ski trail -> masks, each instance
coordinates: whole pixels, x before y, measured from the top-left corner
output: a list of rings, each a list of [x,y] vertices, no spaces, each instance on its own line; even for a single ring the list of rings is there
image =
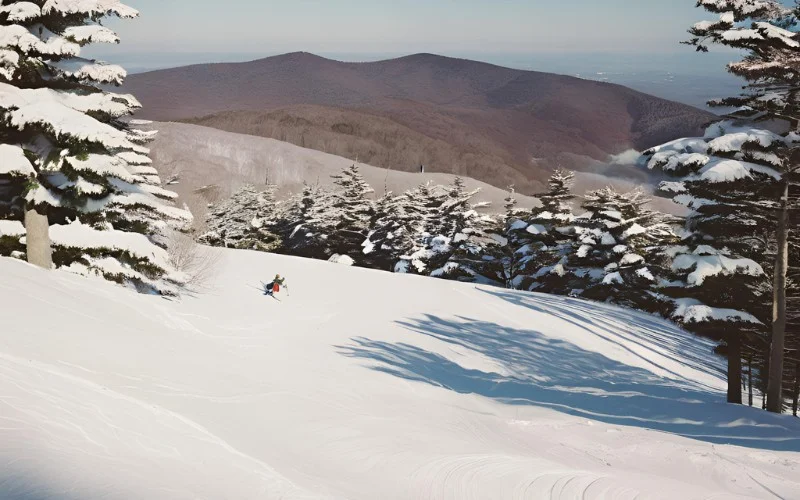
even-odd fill
[[[716,367],[720,364],[705,343],[662,321],[600,304],[500,293],[496,300],[474,285],[342,267],[328,263],[245,251],[223,250],[225,270],[215,284],[215,292],[170,301],[138,296],[113,284],[42,271],[0,258],[0,290],[8,310],[0,334],[0,497],[72,500],[80,498],[176,500],[219,499],[308,499],[325,495],[356,500],[610,499],[657,498],[774,498],[763,486],[784,498],[795,498],[798,487],[800,428],[796,420],[715,401],[715,394],[683,389],[689,384],[640,368],[642,361],[613,343],[618,341],[663,364],[663,354],[633,346],[659,342],[680,361],[682,347]],[[297,294],[279,306],[246,285],[258,279],[253,270],[274,268],[293,277]],[[683,378],[703,380],[691,364],[674,364]],[[734,442],[749,448],[718,445],[715,450],[737,466],[712,455],[710,442]],[[711,439],[686,439],[690,433],[714,435]],[[542,404],[508,404],[513,398]],[[634,325],[651,326],[652,335]]]

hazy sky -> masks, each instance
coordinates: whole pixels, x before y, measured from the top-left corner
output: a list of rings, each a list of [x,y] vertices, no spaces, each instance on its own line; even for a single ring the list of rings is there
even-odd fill
[[[706,17],[692,0],[284,0],[126,0],[127,4],[141,11],[140,19],[108,23],[122,35],[123,43],[113,52],[203,52],[271,54],[299,50],[322,53],[409,53],[416,52],[461,53],[644,52],[672,52],[687,50],[677,44],[686,37],[686,30],[693,22]]]

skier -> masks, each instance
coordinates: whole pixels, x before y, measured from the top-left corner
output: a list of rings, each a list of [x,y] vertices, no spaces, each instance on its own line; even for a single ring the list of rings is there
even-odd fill
[[[266,294],[271,296],[280,291],[280,286],[284,284],[286,278],[281,278],[279,274],[276,274],[274,281],[265,286]]]

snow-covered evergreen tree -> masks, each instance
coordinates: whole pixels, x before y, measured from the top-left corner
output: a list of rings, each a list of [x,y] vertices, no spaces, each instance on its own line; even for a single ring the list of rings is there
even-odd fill
[[[462,259],[469,259],[469,255],[477,255],[477,248],[473,241],[473,237],[478,235],[479,230],[476,223],[477,215],[472,206],[471,200],[477,191],[468,192],[462,178],[456,177],[443,198],[441,204],[437,209],[438,216],[431,220],[428,230],[430,241],[425,258],[426,266],[430,271],[430,275],[436,277],[453,277],[457,273],[462,280],[469,271],[465,269],[459,269],[459,265],[452,259],[457,252]]]
[[[487,262],[489,258],[484,261],[483,247],[497,245],[498,241],[485,234],[484,229],[491,225],[491,219],[478,213],[477,209],[482,207],[470,203],[472,199],[478,191],[467,191],[463,179],[456,177],[452,185],[446,188],[424,185],[409,193],[409,199],[423,214],[423,231],[417,238],[419,250],[404,257],[399,269],[405,272],[424,273],[435,277],[457,279],[486,281],[481,264]]]
[[[417,245],[424,221],[423,213],[411,205],[411,199],[409,193],[398,196],[388,192],[376,202],[369,233],[362,245],[366,264],[370,267],[392,271],[403,271],[404,267],[397,268],[403,255],[411,255],[418,250]]]
[[[505,225],[501,216],[481,214],[477,211],[481,206],[476,206],[465,212],[462,221],[462,225],[450,240],[450,255],[444,265],[431,273],[432,276],[471,282],[504,286],[506,285],[506,272],[503,247],[508,243],[501,231]]]
[[[330,258],[335,252],[331,244],[331,237],[336,233],[341,217],[335,205],[338,201],[335,194],[317,184],[305,184],[302,193],[290,202],[290,207],[282,214],[283,220],[277,225],[283,241],[283,251],[293,255],[326,260]]]
[[[792,182],[797,182],[798,163],[794,157],[798,149],[797,137],[800,132],[800,97],[797,91],[800,81],[800,36],[798,32],[798,19],[800,15],[800,2],[790,9],[780,0],[699,0],[698,5],[707,11],[719,15],[717,20],[698,22],[689,30],[693,38],[686,42],[701,51],[708,51],[708,44],[716,44],[740,50],[745,54],[741,60],[728,65],[728,71],[747,80],[744,94],[715,101],[711,105],[736,107],[733,118],[746,120],[748,124],[758,121],[769,121],[773,127],[782,122],[785,126],[783,140],[760,141],[752,138],[755,133],[742,143],[735,144],[728,150],[737,152],[741,160],[771,169],[779,174],[778,189],[773,193],[761,193],[762,205],[771,200],[777,206],[771,217],[776,227],[775,235],[776,249],[774,261],[772,334],[767,406],[771,412],[781,412],[783,405],[782,387],[787,317],[786,297],[790,231],[789,218],[789,195]]]
[[[513,184],[508,189],[508,194],[504,201],[504,213],[493,217],[493,223],[487,227],[486,231],[499,245],[492,247],[493,260],[489,274],[495,280],[507,288],[515,288],[515,280],[519,274],[522,263],[515,252],[514,245],[510,242],[508,237],[514,224],[526,216],[530,211],[518,208],[518,202]]]
[[[423,186],[416,196],[420,201],[419,206],[425,207],[425,231],[419,236],[420,249],[410,257],[414,268],[426,270],[430,276],[442,278],[497,284],[505,284],[505,267],[503,245],[507,244],[502,232],[504,224],[502,217],[486,215],[478,212],[488,207],[485,203],[473,204],[472,200],[479,190],[468,191],[462,178],[456,177],[452,185],[446,188],[439,186],[433,189]]]
[[[511,281],[510,255],[508,243],[505,233],[507,222],[504,214],[487,214],[479,213],[477,209],[484,209],[488,207],[478,204],[473,206],[470,220],[470,227],[461,232],[464,236],[457,234],[454,240],[456,246],[454,252],[449,261],[458,265],[456,279],[499,286],[508,287]]]
[[[511,284],[515,288],[525,290],[533,290],[545,293],[568,293],[568,278],[565,267],[566,258],[572,251],[573,222],[575,218],[570,203],[575,197],[571,192],[574,174],[558,168],[548,180],[549,190],[538,197],[543,206],[533,209],[527,213],[519,213],[510,219],[507,231],[508,244],[513,250],[516,272]]]
[[[608,187],[586,193],[581,208],[586,212],[575,220],[576,251],[569,256],[567,268],[576,279],[573,285],[579,292],[581,296],[595,300],[603,300],[656,313],[662,310],[654,290],[657,283],[657,277],[663,274],[666,259],[662,251],[663,247],[677,239],[669,223],[674,221],[672,217],[649,209],[645,206],[651,201],[640,191],[620,193]]]
[[[401,260],[396,267],[397,272],[420,274],[426,274],[430,271],[426,260],[428,255],[440,251],[449,251],[449,242],[445,242],[442,236],[437,238],[437,233],[440,229],[441,208],[447,195],[446,190],[440,186],[434,186],[430,182],[418,186],[405,194],[408,200],[406,207],[418,214],[421,223],[414,238],[415,242],[412,253],[401,256]]]
[[[468,191],[462,178],[456,176],[452,185],[447,188],[447,193],[438,209],[438,215],[429,229],[431,233],[442,234],[448,236],[453,236],[458,233],[467,225],[466,220],[470,217],[469,213],[473,207],[471,203],[472,199],[480,190]]]
[[[333,213],[330,215],[337,218],[336,231],[330,234],[329,245],[336,254],[347,255],[356,260],[361,251],[361,245],[368,234],[368,227],[373,213],[374,207],[371,196],[374,191],[363,178],[357,165],[353,164],[337,175],[333,176],[336,189],[334,193]]]
[[[741,380],[740,353],[743,337],[755,326],[764,328],[771,318],[762,316],[764,268],[759,262],[768,252],[769,239],[763,237],[763,232],[771,233],[775,227],[772,196],[778,187],[781,176],[772,163],[776,157],[766,153],[767,149],[791,139],[771,132],[738,125],[729,120],[710,126],[703,138],[681,139],[646,151],[644,157],[648,168],[659,170],[675,179],[661,183],[662,191],[672,193],[675,201],[690,208],[682,244],[671,249],[673,277],[672,286],[664,290],[674,297],[679,297],[674,317],[696,331],[723,341],[729,360],[729,401],[741,402]]]
[[[261,193],[252,185],[245,185],[228,200],[213,208],[209,214],[207,222],[208,231],[199,237],[199,241],[205,244],[230,248],[249,249],[255,249],[269,251],[277,248],[280,243],[278,237],[270,230],[275,223],[275,219],[279,208],[275,197],[276,185],[268,185]]]
[[[111,280],[131,282],[146,288],[160,288],[155,281],[169,270],[167,255],[162,246],[167,219],[180,224],[190,219],[189,213],[171,206],[176,194],[163,189],[144,145],[155,133],[133,130],[120,119],[141,106],[133,96],[104,91],[103,85],[120,84],[126,75],[122,67],[79,57],[84,46],[94,43],[118,43],[117,34],[99,23],[104,16],[137,17],[137,11],[116,1],[39,0],[35,1],[5,1],[0,9],[0,177],[3,216],[18,221],[24,211],[29,227],[31,218],[52,226],[42,236],[52,238],[54,264],[79,272],[98,272]],[[6,222],[2,233],[25,233],[20,222],[15,225]]]
[[[558,168],[551,176],[548,180],[549,191],[538,197],[542,204],[542,209],[555,215],[560,214],[571,214],[571,202],[575,197],[571,191],[575,176],[573,172]],[[568,220],[570,218],[563,215],[563,218]]]

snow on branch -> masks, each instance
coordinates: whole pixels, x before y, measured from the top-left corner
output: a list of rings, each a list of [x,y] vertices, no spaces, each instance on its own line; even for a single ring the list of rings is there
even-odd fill
[[[136,193],[155,196],[166,199],[173,200],[178,197],[177,193],[164,189],[160,187],[147,184],[135,184],[117,179],[109,179],[110,184],[119,191],[123,193]]]
[[[7,144],[0,144],[0,175],[11,175],[27,177],[35,173],[33,166],[25,155],[23,149],[18,146]]]
[[[79,45],[53,33],[48,30],[43,29],[41,38],[35,35],[26,27],[19,25],[0,25],[0,48],[18,49],[24,53],[35,52],[43,55],[62,56],[77,56],[80,52],[80,47]]]
[[[41,16],[41,9],[37,4],[30,2],[17,2],[10,5],[0,7],[0,14],[7,14],[7,20],[13,22],[22,21],[26,21],[31,19],[35,19]]]
[[[169,269],[167,251],[155,245],[145,236],[141,234],[112,230],[100,231],[76,221],[66,225],[55,225],[50,227],[50,233],[53,244],[64,247],[86,249],[107,249],[127,252],[136,257],[148,260],[162,269]]]
[[[776,168],[783,166],[783,160],[773,152],[766,149],[792,145],[796,139],[792,136],[781,136],[770,131],[739,125],[729,120],[724,120],[711,125],[707,128],[704,138],[691,138],[681,139],[649,149],[643,155],[647,168],[652,170],[659,169],[673,175],[685,175],[682,181],[705,181],[713,183],[731,182],[760,175],[777,180],[781,179],[781,174]],[[681,183],[665,183],[664,187],[666,191],[679,192],[685,191],[685,186]]]
[[[128,129],[127,131],[129,140],[141,144],[145,144],[155,139],[159,131],[154,130],[150,131],[144,131],[136,129]]]
[[[117,206],[129,208],[142,207],[155,211],[169,219],[187,222],[192,221],[192,215],[187,211],[173,206],[167,205],[154,196],[143,191],[109,195],[108,197],[98,200],[88,200],[86,204],[86,210],[89,212],[99,212]]]
[[[760,18],[766,16],[782,15],[787,13],[788,9],[783,8],[773,0],[698,0],[698,5],[704,7],[708,11],[721,14],[728,13],[733,14],[733,21],[739,22],[751,18]]]
[[[719,275],[724,275],[728,276],[736,274],[743,274],[751,276],[760,276],[764,274],[763,268],[753,260],[745,258],[734,259],[721,255],[700,255],[696,253],[678,255],[672,263],[672,269],[676,271],[694,269],[687,277],[687,284],[690,286],[701,286],[707,278]]]
[[[82,59],[69,59],[71,60],[49,61],[44,61],[56,74],[81,81],[90,81],[121,85],[128,73],[121,66]]]
[[[734,127],[726,122],[722,122],[709,127],[707,138],[711,135],[716,133],[723,132],[723,134],[715,137],[709,141],[708,146],[711,153],[720,153],[736,151],[740,151],[745,144],[756,144],[763,148],[768,148],[778,143],[783,143],[786,139],[770,131],[752,128]]]
[[[145,155],[132,152],[121,152],[118,156],[130,165],[151,165],[152,161],[149,157]],[[157,174],[157,171],[153,171]]]
[[[25,235],[26,233],[25,229],[22,223],[18,221],[6,220],[0,220],[0,237],[20,237]]]
[[[776,180],[781,180],[781,174],[772,168],[752,163],[737,160],[721,159],[716,158],[699,171],[697,176],[686,177],[686,181],[692,181],[696,180],[707,181],[713,183],[732,182],[738,180],[752,177],[754,173],[765,175]]]
[[[118,157],[114,156],[94,154],[91,154],[82,159],[72,156],[63,159],[73,169],[80,172],[89,171],[102,176],[110,176],[128,182],[134,182],[134,178],[127,168],[128,164]]]
[[[747,312],[731,309],[711,307],[703,304],[695,299],[685,298],[683,299],[675,299],[676,309],[672,315],[673,318],[685,324],[710,322],[708,321],[739,322],[757,324],[762,324],[759,320]]]
[[[64,16],[76,14],[83,14],[94,17],[110,15],[115,15],[121,18],[136,18],[140,13],[135,9],[123,4],[118,0],[47,0],[41,9],[43,14],[60,14]]]
[[[18,68],[20,56],[16,51],[7,49],[0,49],[0,74],[8,79],[12,78],[17,68]]]
[[[0,108],[21,107],[27,104],[51,104],[55,107],[61,105],[82,113],[93,112],[101,112],[113,117],[117,117],[129,114],[142,105],[135,97],[129,94],[118,94],[99,92],[88,95],[42,88],[38,89],[22,89],[9,85],[0,83]]]
[[[98,143],[110,149],[125,149],[136,150],[140,147],[128,140],[126,132],[117,129],[110,125],[103,123],[77,109],[103,111],[115,113],[121,112],[123,107],[131,107],[133,97],[123,97],[127,104],[115,103],[102,94],[98,97],[53,92],[48,89],[22,89],[9,85],[0,83],[0,108],[5,110],[5,114],[12,126],[22,129],[30,125],[42,125],[51,130],[57,137],[68,136],[74,139]]]
[[[61,191],[69,190],[70,189],[81,195],[100,195],[105,191],[105,187],[101,185],[90,182],[79,176],[76,181],[68,180],[58,185],[57,189]]]
[[[41,185],[37,185],[34,189],[29,190],[25,197],[27,201],[35,205],[48,205],[54,207],[62,207],[62,200],[60,195]]]
[[[101,25],[87,25],[83,26],[78,26],[70,27],[64,30],[63,36],[78,43],[119,43],[120,39],[114,31]]]

